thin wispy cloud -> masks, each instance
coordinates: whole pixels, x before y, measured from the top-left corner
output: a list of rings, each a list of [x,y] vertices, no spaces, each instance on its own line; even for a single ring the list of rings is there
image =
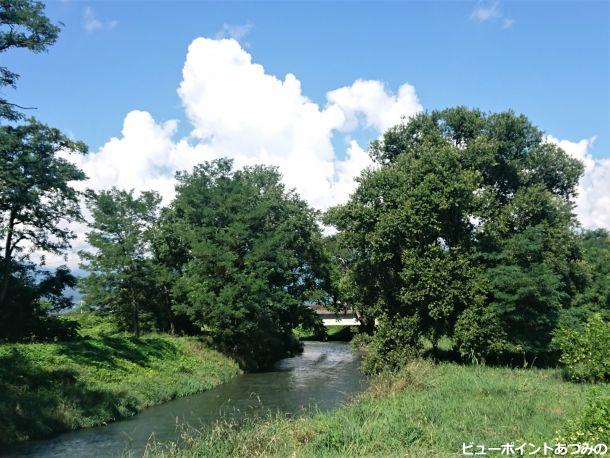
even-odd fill
[[[243,24],[235,24],[223,23],[221,28],[214,36],[215,39],[231,38],[239,41],[249,34],[253,27],[253,24],[249,23]]]
[[[514,23],[514,19],[504,18],[502,22],[502,28],[508,29],[506,28],[511,28]]]
[[[474,9],[471,14],[471,19],[472,19],[478,22],[485,22],[497,19],[501,16],[499,2],[494,2],[492,3],[478,3]]]
[[[93,32],[98,31],[104,29],[113,29],[118,25],[118,21],[115,20],[103,21],[98,18],[92,8],[88,6],[84,9],[83,18],[83,26],[87,32]]]
[[[500,2],[496,1],[491,2],[487,1],[479,1],[471,13],[470,18],[472,20],[479,23],[490,22],[499,22],[502,28],[507,29],[513,26],[514,22],[514,19],[508,17],[502,12]]]

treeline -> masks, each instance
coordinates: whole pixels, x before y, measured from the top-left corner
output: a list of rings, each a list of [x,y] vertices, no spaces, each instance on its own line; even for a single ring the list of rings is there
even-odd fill
[[[0,98],[0,114],[8,124],[0,126],[0,235],[3,244],[0,256],[0,340],[28,340],[75,337],[76,329],[54,314],[73,305],[63,292],[78,283],[67,267],[45,271],[43,257],[33,263],[32,253],[66,254],[73,236],[68,223],[84,220],[80,205],[84,200],[91,214],[87,239],[91,249],[81,252],[82,266],[89,273],[80,283],[86,308],[111,315],[123,329],[136,334],[153,331],[200,335],[250,368],[263,368],[278,358],[299,350],[292,330],[298,326],[319,329],[320,324],[307,305],[322,302],[335,307],[349,306],[357,310],[368,345],[366,368],[370,371],[392,368],[430,348],[438,354],[442,337],[454,342],[455,357],[474,361],[554,364],[558,359],[557,343],[601,323],[601,334],[606,333],[610,310],[610,239],[607,231],[582,232],[574,213],[574,196],[584,165],[544,139],[543,133],[525,117],[509,112],[489,114],[461,107],[421,114],[391,129],[369,147],[376,166],[362,172],[356,190],[346,204],[328,210],[322,221],[338,231],[333,236],[323,237],[317,215],[295,192],[285,189],[277,170],[263,165],[236,170],[226,158],[203,164],[178,174],[174,200],[162,209],[160,196],[154,191],[138,193],[118,189],[78,192],[72,184],[87,178],[65,155],[86,153],[86,146],[32,119],[25,121],[15,105]],[[0,2],[0,51],[21,47],[40,52],[56,40],[59,28],[47,21],[41,3],[24,0]],[[13,86],[18,76],[1,66],[1,82]]]

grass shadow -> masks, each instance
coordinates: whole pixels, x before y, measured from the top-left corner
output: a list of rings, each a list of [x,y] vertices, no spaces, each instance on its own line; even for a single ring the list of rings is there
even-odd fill
[[[151,362],[167,354],[178,355],[178,350],[175,345],[165,340],[152,337],[147,338],[104,336],[97,339],[89,339],[85,338],[77,341],[58,343],[59,352],[79,364],[93,366],[103,366],[113,369],[117,369],[116,360],[124,360],[145,367],[150,366]]]
[[[64,368],[44,367],[29,359],[17,350],[13,349],[0,358],[0,391],[2,395],[0,399],[0,444],[6,444],[18,440],[46,437],[58,432],[70,429],[75,415],[92,418],[93,425],[97,418],[120,418],[136,412],[137,399],[130,399],[124,393],[92,387],[78,380],[76,371]]]

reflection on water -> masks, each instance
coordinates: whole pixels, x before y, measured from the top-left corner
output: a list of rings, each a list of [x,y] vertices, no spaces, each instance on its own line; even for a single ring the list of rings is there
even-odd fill
[[[14,446],[1,454],[9,456],[70,457],[97,457],[116,456],[128,452],[140,455],[151,436],[160,441],[177,440],[177,425],[185,423],[196,427],[211,423],[219,418],[234,420],[253,417],[276,411],[288,414],[298,414],[314,409],[324,411],[334,408],[348,397],[361,390],[365,382],[359,371],[359,356],[344,342],[307,342],[301,355],[280,361],[272,372],[246,374],[207,392],[175,400],[146,410],[132,418],[104,426],[62,434],[52,439],[41,441],[32,441]]]

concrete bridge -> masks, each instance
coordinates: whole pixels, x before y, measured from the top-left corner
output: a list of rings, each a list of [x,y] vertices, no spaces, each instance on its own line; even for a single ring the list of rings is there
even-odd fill
[[[322,318],[323,326],[359,326],[360,322],[357,317],[353,310],[349,309],[344,312],[337,313],[331,310],[326,309],[324,306],[316,305],[312,305],[311,308]]]

